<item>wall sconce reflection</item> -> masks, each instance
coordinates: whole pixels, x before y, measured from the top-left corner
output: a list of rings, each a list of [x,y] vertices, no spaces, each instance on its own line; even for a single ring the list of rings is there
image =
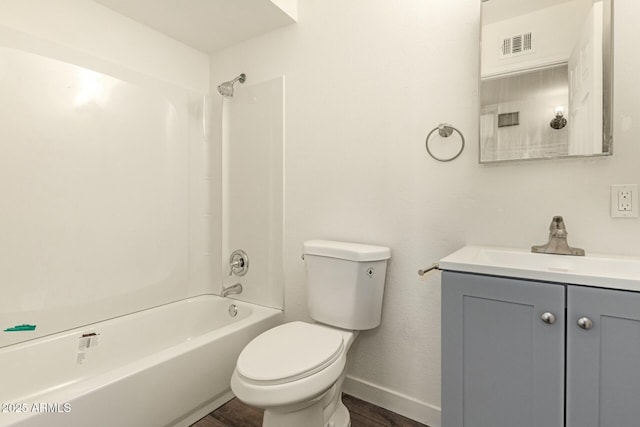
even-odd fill
[[[555,110],[555,118],[551,120],[550,125],[551,128],[558,130],[564,128],[567,124],[567,119],[563,117],[564,112],[564,108],[562,106],[558,106]]]

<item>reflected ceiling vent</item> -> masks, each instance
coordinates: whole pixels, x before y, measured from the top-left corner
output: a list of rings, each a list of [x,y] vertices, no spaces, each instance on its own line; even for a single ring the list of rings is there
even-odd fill
[[[499,128],[506,127],[515,126],[519,125],[519,112],[510,112],[512,113],[507,113],[499,114],[498,117],[498,126]]]
[[[533,53],[533,38],[531,32],[521,34],[502,39],[501,57],[508,57],[525,54]]]

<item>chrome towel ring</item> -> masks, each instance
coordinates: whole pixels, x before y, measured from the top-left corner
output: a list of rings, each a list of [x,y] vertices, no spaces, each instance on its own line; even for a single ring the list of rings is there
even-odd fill
[[[425,143],[426,149],[429,155],[436,160],[442,162],[448,162],[453,160],[460,156],[465,146],[465,140],[463,134],[457,129],[449,124],[443,123],[438,126],[429,132],[426,138]],[[437,129],[440,136],[446,138],[450,137],[454,131],[460,136],[461,142],[461,146],[459,150],[453,157],[447,158],[440,158],[434,155],[431,151],[429,147],[430,138]]]

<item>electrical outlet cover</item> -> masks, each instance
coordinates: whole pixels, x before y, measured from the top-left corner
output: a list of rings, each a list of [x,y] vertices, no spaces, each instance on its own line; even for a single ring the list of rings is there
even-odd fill
[[[615,184],[611,186],[611,217],[616,218],[638,218],[638,184]]]

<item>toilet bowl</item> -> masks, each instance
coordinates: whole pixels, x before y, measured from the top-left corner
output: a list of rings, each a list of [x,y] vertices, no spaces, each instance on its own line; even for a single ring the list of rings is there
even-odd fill
[[[331,421],[335,427],[347,427],[349,423],[348,414],[342,413],[339,400],[342,382],[346,372],[346,362],[347,352],[358,333],[352,331],[340,330],[322,325],[305,323],[296,321],[284,324],[268,331],[259,336],[247,345],[239,357],[231,381],[231,387],[238,398],[249,405],[265,409],[264,426],[277,426],[281,427],[300,426],[298,418],[303,417],[307,426],[318,425],[326,426]],[[344,422],[340,423],[338,418],[342,418]]]
[[[387,261],[390,257],[390,248],[350,243],[317,240],[305,242],[304,251],[310,316],[319,323],[289,322],[267,331],[252,340],[241,352],[231,379],[231,388],[237,398],[249,405],[264,409],[263,427],[350,427],[350,415],[341,400],[342,385],[346,374],[347,353],[359,331],[376,327],[380,324],[383,291]]]

